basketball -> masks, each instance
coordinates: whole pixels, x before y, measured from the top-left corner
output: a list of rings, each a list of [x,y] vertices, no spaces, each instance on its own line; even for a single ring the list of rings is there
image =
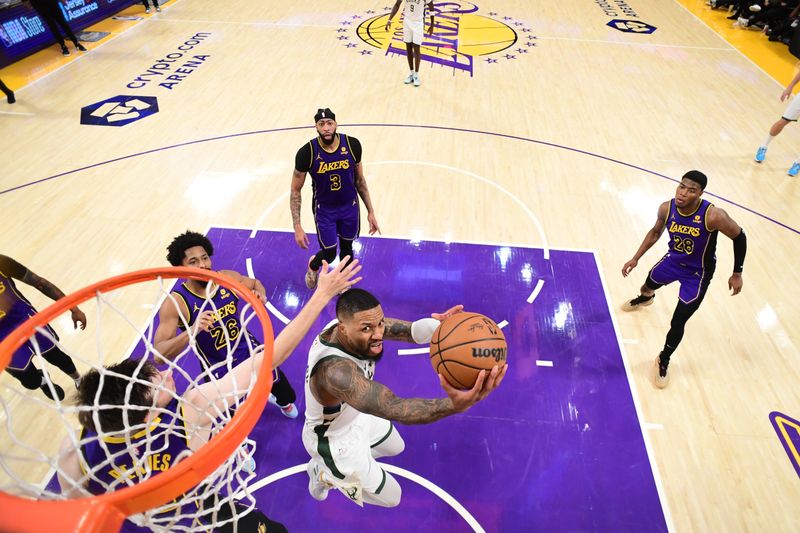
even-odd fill
[[[478,313],[462,312],[449,317],[442,322],[433,334],[430,345],[430,358],[434,371],[444,376],[451,385],[460,389],[472,389],[481,370],[490,370],[495,366],[501,366],[507,362],[507,344],[503,333],[494,321],[487,317]]]

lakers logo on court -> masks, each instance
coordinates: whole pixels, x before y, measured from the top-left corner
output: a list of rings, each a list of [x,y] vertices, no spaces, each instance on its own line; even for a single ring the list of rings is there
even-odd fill
[[[81,124],[87,125],[110,126],[123,126],[142,119],[159,111],[157,97],[143,96],[119,95],[81,108]]]
[[[500,63],[522,59],[528,55],[538,43],[529,24],[510,16],[505,16],[494,11],[482,12],[478,6],[470,2],[456,0],[443,2],[434,2],[434,25],[432,33],[424,35],[421,47],[421,61],[430,63],[473,75],[477,64],[495,65]],[[391,7],[385,7],[383,11],[368,10],[362,15],[358,14],[342,19],[336,31],[338,41],[346,48],[354,51],[361,55],[405,56],[406,48],[403,42],[402,23],[395,24],[387,33],[385,29]],[[429,26],[429,14],[425,14],[425,32]]]

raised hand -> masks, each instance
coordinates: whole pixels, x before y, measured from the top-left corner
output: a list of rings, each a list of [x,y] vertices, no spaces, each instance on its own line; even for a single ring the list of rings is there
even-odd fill
[[[344,256],[340,261],[336,268],[329,269],[328,263],[323,260],[322,265],[319,271],[319,277],[316,292],[329,298],[345,291],[360,281],[363,277],[353,277],[360,271],[362,267],[357,260],[350,261],[350,256]]]

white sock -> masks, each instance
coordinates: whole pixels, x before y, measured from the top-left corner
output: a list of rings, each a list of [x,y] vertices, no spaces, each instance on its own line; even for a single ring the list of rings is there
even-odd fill
[[[768,146],[771,141],[776,137],[769,134],[762,145],[764,147]]]
[[[409,75],[412,76],[416,75],[415,74],[415,71],[414,70],[410,70],[410,71]]]

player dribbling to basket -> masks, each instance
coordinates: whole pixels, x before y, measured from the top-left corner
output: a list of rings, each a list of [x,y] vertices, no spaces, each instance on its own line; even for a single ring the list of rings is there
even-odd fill
[[[460,305],[432,317],[410,322],[385,317],[380,304],[374,296],[365,290],[351,289],[338,298],[336,306],[336,321],[328,325],[315,340],[309,352],[305,389],[306,406],[303,442],[312,459],[308,462],[309,491],[316,500],[325,500],[330,488],[336,488],[358,504],[367,503],[387,507],[397,506],[401,498],[401,487],[395,479],[381,468],[376,458],[396,455],[404,450],[404,441],[391,423],[427,424],[448,416],[465,411],[486,397],[501,384],[508,366],[494,366],[491,371],[481,371],[473,388],[465,391],[454,388],[440,375],[440,382],[448,396],[439,399],[401,398],[373,378],[376,364],[383,355],[383,339],[427,344],[442,319],[462,310]]]

